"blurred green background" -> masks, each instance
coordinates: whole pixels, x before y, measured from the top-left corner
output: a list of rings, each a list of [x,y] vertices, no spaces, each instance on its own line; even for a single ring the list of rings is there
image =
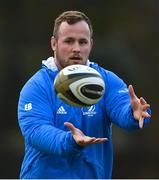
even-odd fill
[[[0,112],[1,116],[0,137],[1,146],[0,151],[0,178],[18,178],[22,159],[24,152],[23,140],[17,122],[17,105],[20,90],[24,84],[41,66],[41,61],[52,55],[50,44],[54,20],[60,13],[66,10],[80,10],[87,14],[91,19],[94,29],[94,46],[90,58],[94,60],[107,69],[111,70],[121,77],[127,84],[133,84],[137,95],[145,97],[147,101],[151,104],[152,112],[152,122],[149,127],[140,131],[132,132],[128,132],[113,126],[114,159],[113,178],[159,178],[159,131],[158,108],[159,82],[158,78],[159,64],[159,0],[131,0],[127,1],[117,0],[112,1],[104,0],[69,0],[65,1],[59,0],[30,0],[26,1],[14,0],[0,0],[0,87]]]

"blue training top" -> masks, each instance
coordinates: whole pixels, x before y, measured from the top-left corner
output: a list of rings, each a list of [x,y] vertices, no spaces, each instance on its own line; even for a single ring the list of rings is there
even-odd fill
[[[130,96],[126,84],[117,76],[113,73],[102,68],[95,63],[89,62],[87,64],[98,71],[102,76],[105,82],[106,88],[105,94],[97,104],[89,107],[80,108],[71,106],[65,103],[57,97],[53,86],[55,78],[58,72],[52,56],[45,61],[43,61],[42,69],[39,70],[24,86],[21,92],[18,107],[18,117],[19,123],[25,142],[25,154],[21,170],[20,177],[27,179],[32,178],[37,179],[39,178],[44,179],[48,178],[55,179],[61,178],[78,179],[107,179],[111,178],[112,172],[113,153],[112,150],[112,133],[111,124],[113,123],[120,127],[130,130],[137,129],[139,128],[138,122],[133,117],[130,102]],[[73,138],[71,133],[68,128],[63,123],[67,121],[73,123],[73,125],[83,131],[85,135],[93,137],[107,137],[109,140],[103,143],[95,144],[84,147],[77,145]],[[145,119],[144,124],[148,123],[150,119]]]

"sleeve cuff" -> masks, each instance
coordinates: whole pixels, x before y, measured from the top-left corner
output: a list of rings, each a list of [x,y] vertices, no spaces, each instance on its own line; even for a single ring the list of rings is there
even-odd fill
[[[130,113],[131,113],[130,117],[130,121],[129,121],[131,125],[132,123],[132,125],[134,129],[139,129],[139,121],[134,118],[132,109],[131,108],[130,106]],[[151,120],[150,118],[144,118],[144,123],[143,127],[147,127]],[[151,108],[147,109],[147,111],[150,115],[151,113],[151,109],[149,109]]]
[[[71,132],[69,131],[68,130],[67,135],[68,151],[72,154],[74,154],[81,153],[81,152],[84,148],[84,146],[81,146],[76,143],[73,137]]]

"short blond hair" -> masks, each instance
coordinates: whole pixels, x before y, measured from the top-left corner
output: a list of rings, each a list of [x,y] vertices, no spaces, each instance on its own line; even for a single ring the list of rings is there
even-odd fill
[[[58,34],[59,26],[60,26],[62,22],[66,22],[71,25],[83,20],[88,24],[90,31],[91,38],[93,35],[93,30],[92,25],[90,20],[83,12],[77,11],[66,11],[64,12],[58,16],[55,20],[54,26],[53,35],[57,40],[58,38]]]

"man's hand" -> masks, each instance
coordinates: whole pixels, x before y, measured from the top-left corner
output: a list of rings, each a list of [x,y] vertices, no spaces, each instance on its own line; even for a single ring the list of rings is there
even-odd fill
[[[108,138],[98,138],[86,136],[84,134],[81,130],[75,127],[72,123],[66,122],[63,124],[68,127],[72,133],[74,139],[78,145],[84,146],[92,144],[101,143],[102,143],[108,140]]]
[[[145,111],[151,106],[143,99],[145,98],[141,97],[140,98],[140,99],[136,96],[132,85],[129,85],[129,91],[131,99],[131,105],[133,112],[134,118],[139,121],[139,127],[142,128],[143,128],[144,118],[149,118],[152,116]]]

